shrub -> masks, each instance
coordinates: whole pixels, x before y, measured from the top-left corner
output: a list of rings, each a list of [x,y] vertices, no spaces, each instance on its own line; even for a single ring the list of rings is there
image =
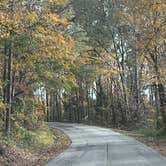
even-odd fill
[[[52,132],[47,127],[43,126],[43,129],[39,129],[32,131],[28,130],[25,128],[18,126],[16,127],[15,128],[15,129],[13,133],[13,140],[19,145],[28,147],[29,146],[34,147],[32,148],[37,147],[41,147],[45,148],[44,147],[53,145],[54,141],[54,138]]]

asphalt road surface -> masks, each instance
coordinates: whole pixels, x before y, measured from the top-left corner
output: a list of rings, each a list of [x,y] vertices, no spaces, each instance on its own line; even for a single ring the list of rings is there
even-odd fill
[[[65,151],[57,157],[48,163],[47,166],[166,166],[166,158],[161,156],[159,153],[143,144],[130,137],[125,136],[122,134],[115,132],[110,129],[102,128],[100,127],[90,126],[79,124],[55,123],[49,123],[50,127],[58,128],[64,131],[69,136],[72,141],[71,146]]]

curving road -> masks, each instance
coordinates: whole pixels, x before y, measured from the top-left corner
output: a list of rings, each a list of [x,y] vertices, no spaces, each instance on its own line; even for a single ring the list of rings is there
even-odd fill
[[[68,149],[53,160],[48,163],[47,166],[166,166],[166,158],[161,156],[159,153],[130,137],[128,137],[113,131],[111,129],[107,129],[99,127],[83,125],[79,124],[54,123],[53,123],[49,123],[50,127],[59,128],[69,135],[72,141],[72,145]]]

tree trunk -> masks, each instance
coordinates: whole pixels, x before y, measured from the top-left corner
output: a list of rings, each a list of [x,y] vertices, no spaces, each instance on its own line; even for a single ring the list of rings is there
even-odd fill
[[[164,87],[162,83],[159,83],[158,86],[159,95],[161,110],[161,112],[163,119],[165,129],[166,131],[166,99]]]
[[[7,89],[6,83],[7,79],[7,66],[8,68],[7,63],[7,56],[6,58],[7,54],[7,46],[5,42],[5,48],[4,49],[5,55],[4,59],[3,74],[3,81],[4,85],[3,90],[3,103],[6,104]],[[4,119],[3,120],[5,125],[6,122],[6,110],[4,110]],[[4,131],[6,128],[4,125]]]
[[[13,57],[12,48],[11,45],[9,49],[8,62],[8,71],[7,78],[8,76],[7,80],[8,78],[7,91],[7,96],[6,100],[7,102],[6,117],[6,123],[5,130],[8,138],[9,136],[10,138],[11,126],[11,119],[12,103],[12,81],[13,83],[12,78],[13,78],[12,75],[12,63]]]

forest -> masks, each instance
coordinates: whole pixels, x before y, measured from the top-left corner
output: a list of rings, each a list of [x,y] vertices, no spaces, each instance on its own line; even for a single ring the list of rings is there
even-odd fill
[[[166,4],[165,0],[54,0],[1,0],[0,3],[0,137],[7,143],[12,141],[23,144],[30,144],[35,141],[39,140],[38,135],[49,133],[50,141],[48,144],[52,141],[51,131],[47,127],[45,122],[60,122],[81,123],[102,126],[127,130],[133,130],[143,128],[147,128],[157,134],[166,134]]]

